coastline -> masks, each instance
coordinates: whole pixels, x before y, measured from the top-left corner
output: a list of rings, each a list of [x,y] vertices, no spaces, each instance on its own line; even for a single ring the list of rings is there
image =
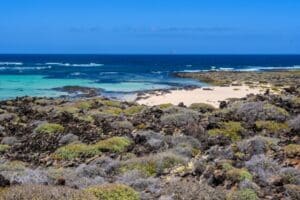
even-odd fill
[[[300,84],[300,70],[286,70],[284,71],[254,72],[221,71],[199,72],[186,72],[174,73],[175,76],[183,78],[192,78],[203,82],[209,84],[209,86],[201,88],[181,89],[171,89],[164,91],[157,91],[145,92],[141,94],[136,98],[135,102],[143,105],[152,106],[170,103],[174,105],[177,105],[182,102],[184,105],[189,106],[194,103],[202,103],[209,104],[217,108],[219,107],[220,102],[235,98],[243,98],[251,94],[255,95],[264,93],[265,92],[269,92],[276,94],[283,90],[287,87]]]
[[[217,86],[213,86],[202,88],[198,88],[189,90],[185,89],[177,89],[169,90],[166,92],[162,92],[158,91],[149,93],[145,92],[145,94],[139,96],[136,100],[137,103],[149,106],[153,106],[158,105],[170,103],[174,105],[178,105],[179,103],[183,103],[184,105],[189,106],[194,103],[204,103],[209,104],[217,108],[218,108],[221,101],[227,100],[231,98],[241,98],[245,97],[250,94],[259,94],[263,93],[263,90],[259,88],[251,88],[245,85],[240,86],[231,86],[225,87]]]
[[[138,100],[150,100],[141,98],[142,95],[160,98],[164,97],[167,101],[183,100],[194,101],[198,98],[225,98],[232,95],[243,96],[251,92],[260,92],[256,95],[249,95],[244,98],[232,98],[219,108],[203,104],[198,104],[189,106],[165,104],[157,106],[140,105],[134,102],[119,101],[97,96],[93,97],[61,98],[22,97],[0,102],[0,187],[4,191],[1,195],[19,194],[36,196],[41,189],[47,194],[54,192],[59,188],[68,191],[72,194],[82,194],[85,198],[78,199],[94,200],[86,196],[90,188],[95,188],[101,192],[110,187],[109,195],[115,191],[131,191],[131,195],[141,197],[141,199],[160,199],[174,195],[174,187],[177,195],[184,195],[185,199],[198,199],[200,190],[202,195],[211,197],[211,192],[225,200],[226,195],[245,191],[236,187],[245,183],[256,186],[246,190],[247,194],[263,199],[268,196],[272,199],[282,199],[297,192],[299,187],[300,123],[300,85],[294,77],[295,84],[290,87],[286,86],[278,91],[262,92],[267,89],[272,90],[273,85],[261,84],[258,88],[231,82],[230,86],[214,86],[203,88],[189,88],[142,92]],[[66,87],[67,91],[79,92],[92,96],[98,92],[84,87]],[[263,169],[259,163],[266,163]]]

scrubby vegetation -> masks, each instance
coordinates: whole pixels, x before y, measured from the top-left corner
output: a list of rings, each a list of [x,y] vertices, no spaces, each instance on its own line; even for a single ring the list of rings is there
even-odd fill
[[[212,136],[218,135],[222,135],[228,137],[233,141],[236,141],[241,139],[241,135],[240,135],[243,130],[244,132],[244,129],[241,124],[240,122],[236,122],[230,121],[232,122],[227,122],[221,123],[220,128],[208,130],[208,134]]]
[[[120,170],[122,173],[126,172],[130,170],[138,170],[145,174],[147,176],[154,176],[163,173],[165,170],[170,169],[175,166],[179,164],[183,164],[184,162],[184,158],[175,154],[168,152],[169,153],[165,153],[154,155],[149,156],[141,158],[138,159],[134,158],[125,162],[121,165]]]
[[[256,121],[256,124],[255,122],[256,127],[260,130],[265,130],[272,133],[284,132],[289,130],[289,127],[287,123],[283,123],[272,121]]]
[[[115,200],[182,199],[250,200],[263,199],[299,199],[299,189],[300,181],[299,162],[300,150],[299,146],[300,116],[299,98],[300,94],[299,79],[299,72],[277,75],[294,84],[292,87],[277,86],[278,94],[268,93],[257,95],[250,95],[242,99],[232,99],[222,102],[221,108],[215,108],[206,104],[194,104],[190,106],[166,104],[151,107],[138,105],[133,102],[125,102],[110,100],[103,98],[75,99],[23,97],[0,102],[0,198],[5,200],[16,199],[24,200],[35,199],[41,200],[48,199],[89,199]],[[244,77],[248,84],[256,86],[255,79],[270,77],[275,77],[273,73],[269,75],[254,75],[254,80],[249,76]],[[230,74],[224,80],[226,84],[236,77]],[[236,83],[244,82],[238,73]],[[219,74],[213,74],[205,78],[212,78],[222,76]],[[278,79],[269,82],[279,84]]]
[[[61,147],[54,152],[53,157],[56,159],[70,160],[78,158],[86,158],[101,154],[101,152],[96,147],[92,145],[88,145],[79,143],[73,143],[75,144],[71,144]]]
[[[198,111],[202,113],[211,112],[215,110],[215,109],[216,108],[211,105],[203,103],[194,103],[189,106],[190,109]]]
[[[59,124],[49,123],[44,123],[46,124],[42,124],[38,126],[35,130],[37,133],[46,134],[62,133],[64,131],[64,127],[63,126]]]
[[[101,151],[106,151],[111,152],[120,153],[126,150],[126,148],[132,144],[131,140],[127,139],[129,138],[121,137],[114,137],[104,140],[102,140],[95,144],[94,146]]]
[[[300,156],[300,144],[290,144],[284,147],[284,152],[285,152],[287,156],[292,157],[296,156]]]
[[[3,200],[56,200],[96,200],[98,199],[94,196],[86,192],[68,188],[66,187],[56,187],[52,186],[36,185],[24,185],[20,186],[15,186],[8,188],[3,189],[3,191],[0,191],[0,199]]]
[[[119,184],[105,184],[107,185],[93,186],[86,189],[87,192],[92,194],[98,198],[96,199],[103,200],[139,200],[139,194],[133,189],[125,185]]]
[[[7,151],[8,149],[9,151],[10,146],[8,145],[6,145],[0,144],[0,153],[3,153]]]
[[[227,198],[227,200],[259,200],[259,199],[256,193],[251,189],[244,189],[242,190],[230,193]]]

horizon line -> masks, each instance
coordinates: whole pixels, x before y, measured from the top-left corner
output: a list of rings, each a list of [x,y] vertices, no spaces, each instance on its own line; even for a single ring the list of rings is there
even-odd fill
[[[121,55],[130,56],[145,56],[149,55],[156,56],[183,56],[187,55],[196,56],[207,56],[211,55],[216,56],[278,56],[282,55],[295,56],[300,56],[300,53],[240,53],[242,54],[236,53],[238,54],[232,53],[184,53],[173,54],[171,53],[0,53],[0,55],[103,55],[112,56],[116,55],[117,56]]]

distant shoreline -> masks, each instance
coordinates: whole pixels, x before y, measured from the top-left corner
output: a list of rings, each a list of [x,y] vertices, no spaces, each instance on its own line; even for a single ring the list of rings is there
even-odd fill
[[[194,103],[202,103],[209,104],[215,107],[219,107],[220,102],[233,98],[242,98],[252,94],[260,94],[267,92],[277,93],[287,87],[300,84],[300,70],[290,71],[286,70],[285,71],[253,72],[220,71],[202,72],[195,72],[175,73],[174,75],[179,77],[196,79],[203,82],[210,84],[208,87],[191,89],[171,89],[166,91],[146,92],[138,97],[136,100],[137,103],[152,106],[170,103],[177,106],[180,103],[189,106]]]

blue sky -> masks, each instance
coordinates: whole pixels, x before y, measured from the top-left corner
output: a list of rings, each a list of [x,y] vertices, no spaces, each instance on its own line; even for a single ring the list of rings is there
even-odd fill
[[[300,54],[300,0],[294,0],[185,0],[71,0],[51,0],[47,1],[37,0],[1,0],[0,5],[0,53],[90,53],[167,54],[173,53],[182,54],[212,54],[276,54],[285,53]]]

